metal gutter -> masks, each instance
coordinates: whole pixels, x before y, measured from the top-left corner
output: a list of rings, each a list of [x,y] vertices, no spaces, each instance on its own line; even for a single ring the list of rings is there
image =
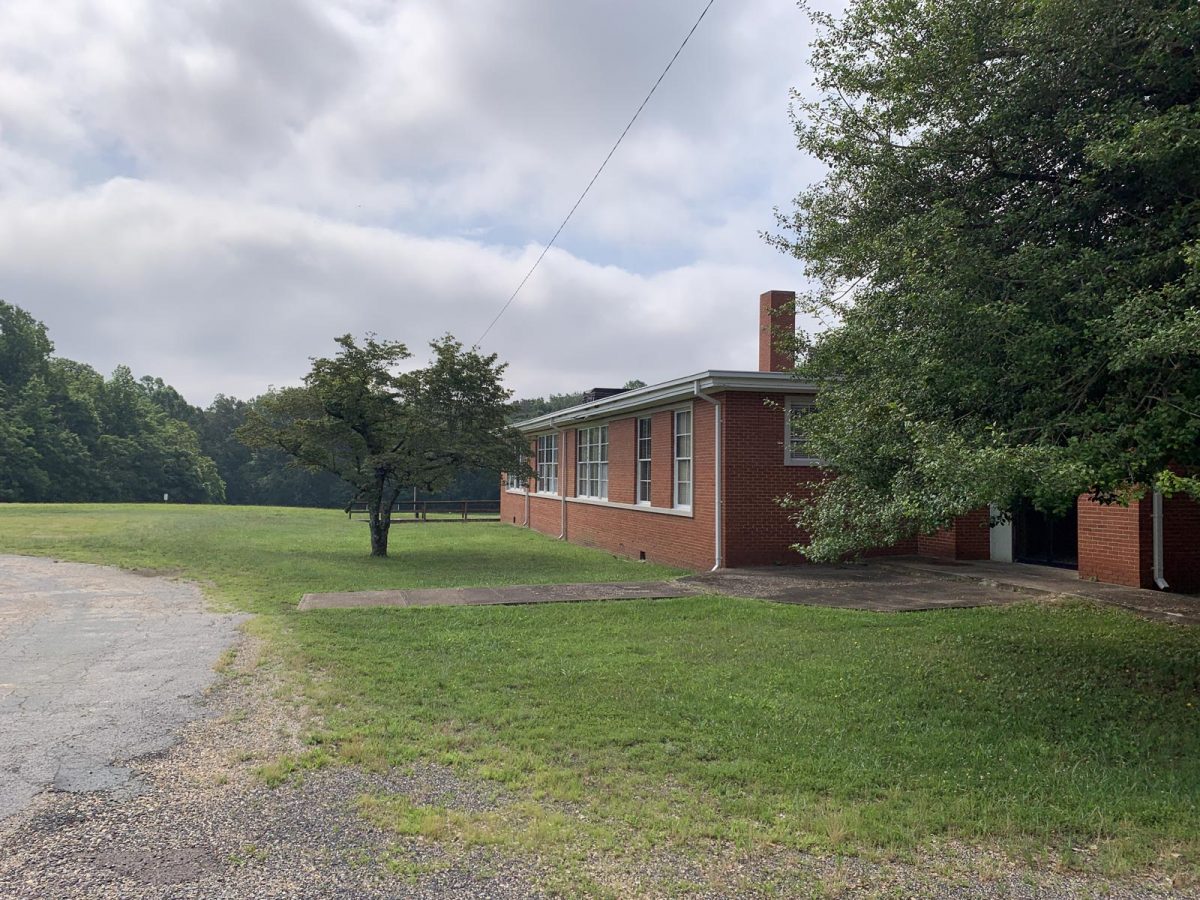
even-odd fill
[[[634,411],[689,397],[699,390],[704,392],[727,391],[765,391],[775,393],[812,393],[816,391],[816,385],[798,380],[788,373],[723,370],[709,370],[696,374],[625,392],[606,398],[516,423],[515,427],[526,433],[549,431],[569,423],[577,423]]]

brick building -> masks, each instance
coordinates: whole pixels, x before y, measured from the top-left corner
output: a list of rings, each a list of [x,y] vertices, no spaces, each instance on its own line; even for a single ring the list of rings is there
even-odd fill
[[[630,391],[596,390],[580,405],[518,423],[530,440],[529,462],[537,475],[526,484],[508,478],[501,493],[501,520],[576,543],[692,569],[799,563],[804,558],[791,547],[804,538],[775,500],[824,475],[804,444],[803,415],[813,404],[816,388],[791,376],[792,360],[776,348],[771,330],[789,328],[793,293],[773,290],[760,296],[759,371],[707,371]],[[1127,507],[1102,507],[1081,497],[1073,514],[1053,521],[1030,509],[1018,510],[1011,522],[991,527],[987,509],[958,518],[951,529],[875,552],[882,554],[913,554],[959,560],[1012,560],[1078,568],[1081,577],[1148,588],[1161,579],[1175,590],[1200,590],[1200,504],[1177,496],[1162,501],[1157,517],[1151,498]]]

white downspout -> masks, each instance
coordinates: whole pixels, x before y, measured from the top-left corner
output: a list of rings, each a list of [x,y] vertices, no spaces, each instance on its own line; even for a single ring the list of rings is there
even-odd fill
[[[524,522],[522,523],[522,527],[529,527],[530,511],[530,499],[528,485],[526,482],[524,494]]]
[[[1161,590],[1167,590],[1169,586],[1164,577],[1163,526],[1163,494],[1156,489],[1152,496],[1152,530],[1153,568],[1152,572],[1155,585]]]
[[[558,461],[557,465],[558,473],[558,490],[560,498],[560,534],[557,539],[565,542],[567,530],[567,509],[566,496],[567,484],[564,478],[566,453],[565,434],[559,427],[552,422],[553,432],[558,438]]]
[[[717,571],[723,567],[722,529],[723,509],[722,482],[721,478],[722,464],[721,403],[700,391],[698,382],[694,382],[694,395],[712,404],[714,408],[714,508],[715,532],[714,537],[715,559],[714,565],[710,571]]]

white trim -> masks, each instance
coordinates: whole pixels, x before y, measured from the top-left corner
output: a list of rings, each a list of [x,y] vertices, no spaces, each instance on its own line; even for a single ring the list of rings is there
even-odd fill
[[[576,496],[599,500],[608,500],[611,447],[611,433],[608,423],[602,424],[590,424],[575,429],[575,454]],[[596,476],[594,480],[596,487],[601,493],[583,493],[583,485],[587,484],[589,488],[593,479],[586,476],[584,466],[595,467]],[[592,448],[592,452],[602,455],[603,459],[589,459],[585,462],[581,460],[580,450],[583,445]],[[585,432],[597,432],[595,443],[584,441]],[[603,432],[602,438],[598,432]]]
[[[534,468],[537,493],[558,494],[559,479],[561,471],[557,436],[550,433],[536,436],[532,441],[534,448]],[[552,480],[554,485],[553,489],[543,490],[541,485]],[[543,477],[543,470],[554,473],[549,477]]]
[[[516,428],[528,434],[551,430],[562,425],[589,422],[599,419],[625,418],[632,411],[664,406],[692,397],[696,392],[745,391],[776,393],[816,393],[816,385],[799,381],[789,373],[721,370],[709,370],[696,374],[625,392],[606,398],[533,418],[516,424]]]
[[[694,513],[691,509],[658,507],[625,503],[581,497],[568,497],[564,499],[567,503],[597,506],[623,510],[656,514],[668,515],[685,518],[694,518]]]
[[[1011,517],[1006,517],[1004,521],[1000,521],[1002,511],[994,504],[989,504],[989,520],[993,523],[989,527],[989,558],[991,561],[1013,563],[1013,527]]]
[[[527,490],[510,488],[506,488],[505,491],[506,493],[520,496],[525,496],[529,493]]]
[[[640,506],[652,506],[654,472],[653,457],[653,415],[640,415],[634,418],[635,460],[634,482],[636,503]],[[647,435],[645,439],[649,447],[647,456],[642,456],[643,442],[641,426],[643,422],[647,423]],[[642,466],[644,462],[649,470],[647,479],[642,479]],[[642,493],[643,483],[645,483],[647,493],[644,499]]]

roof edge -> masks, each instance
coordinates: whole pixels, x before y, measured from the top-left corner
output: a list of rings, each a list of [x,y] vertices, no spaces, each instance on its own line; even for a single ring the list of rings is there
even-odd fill
[[[699,373],[644,387],[525,420],[514,424],[517,429],[527,433],[552,429],[568,423],[572,424],[654,406],[700,393],[735,390],[809,393],[816,391],[816,385],[798,380],[791,373],[727,370],[707,370]]]

